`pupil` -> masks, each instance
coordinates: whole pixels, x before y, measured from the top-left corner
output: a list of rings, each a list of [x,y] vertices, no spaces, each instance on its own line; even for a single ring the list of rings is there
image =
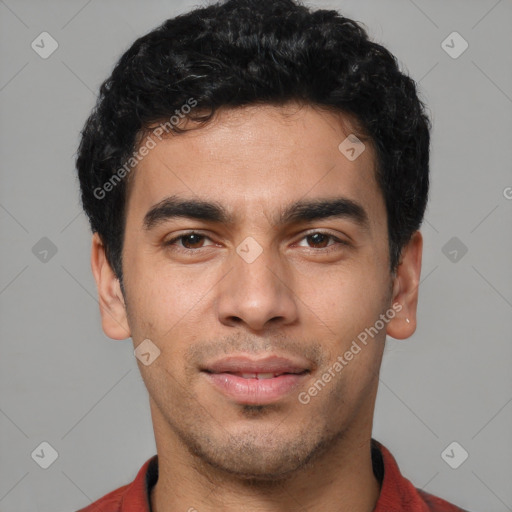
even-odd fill
[[[200,242],[197,239],[201,238],[201,235],[193,234],[188,234],[190,235],[186,235],[184,241],[185,241],[185,245],[194,245]],[[196,239],[194,242],[194,238]]]
[[[313,240],[313,244],[315,245],[322,244],[322,240],[319,241],[318,238],[323,239],[327,238],[326,235],[319,233],[315,233],[317,234],[310,235],[311,240],[312,239],[317,239],[315,240],[317,241]]]

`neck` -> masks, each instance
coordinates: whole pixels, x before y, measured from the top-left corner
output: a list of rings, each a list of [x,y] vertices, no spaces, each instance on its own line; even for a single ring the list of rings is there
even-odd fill
[[[172,442],[159,446],[158,455],[159,478],[150,495],[152,512],[174,512],[178,510],[208,512],[221,510],[225,512],[252,511],[281,512],[299,509],[311,512],[373,512],[379,496],[380,484],[373,472],[371,454],[371,435],[342,437],[333,445],[329,446],[323,454],[297,472],[277,480],[247,480],[212,467],[193,455],[179,442]]]

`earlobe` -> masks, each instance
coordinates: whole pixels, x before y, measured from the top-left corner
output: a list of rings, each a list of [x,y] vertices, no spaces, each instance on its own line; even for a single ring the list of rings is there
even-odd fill
[[[108,337],[118,340],[122,340],[130,337],[130,331],[128,325],[125,302],[120,286],[119,282],[106,257],[105,248],[98,233],[94,233],[92,238],[91,259],[91,267],[96,283],[98,291],[100,310],[103,330]]]
[[[405,339],[411,336],[416,330],[416,318],[418,295],[418,291],[421,269],[423,240],[420,232],[416,231],[412,236],[410,240],[404,247],[402,251],[402,257],[393,280],[392,304],[401,304],[400,312],[388,323],[387,330],[387,334],[396,339]]]

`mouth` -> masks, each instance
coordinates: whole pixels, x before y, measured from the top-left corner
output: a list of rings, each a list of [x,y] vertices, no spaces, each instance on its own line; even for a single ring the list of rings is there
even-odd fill
[[[201,370],[213,388],[229,400],[239,404],[263,405],[277,402],[288,397],[293,390],[303,384],[304,380],[311,370],[308,362],[278,357],[270,357],[260,360],[255,360],[243,356],[227,358],[214,362]]]
[[[308,372],[308,370],[305,370],[301,372],[277,372],[279,373],[271,372],[252,372],[248,373],[236,372],[219,372],[227,375],[234,375],[246,379],[254,379],[263,380],[272,379],[278,377],[282,375],[301,375]],[[215,373],[220,374],[217,372],[211,372],[206,370],[207,373]]]

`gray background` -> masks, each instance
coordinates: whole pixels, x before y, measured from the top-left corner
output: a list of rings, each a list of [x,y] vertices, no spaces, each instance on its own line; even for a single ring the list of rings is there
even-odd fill
[[[0,194],[1,261],[0,278],[0,392],[0,511],[5,512],[63,512],[76,510],[133,479],[144,461],[156,452],[146,391],[138,371],[131,341],[110,341],[101,330],[95,285],[90,270],[90,232],[79,204],[74,159],[80,129],[94,103],[98,86],[133,40],[167,19],[198,4],[188,1],[56,1],[0,0],[0,101],[2,112],[0,128],[1,185]],[[417,486],[474,511],[499,512],[512,510],[512,340],[512,270],[511,266],[512,154],[512,1],[336,0],[309,4],[333,8],[365,24],[373,39],[386,45],[420,86],[433,118],[431,199],[423,230],[425,245],[419,308],[419,328],[413,337],[404,341],[388,340],[383,366],[372,435],[392,451],[404,475]],[[42,59],[30,46],[42,31],[48,31],[60,46],[48,59]],[[455,470],[440,457],[444,449],[455,440],[469,453],[469,458]],[[58,459],[47,469],[40,468],[30,455],[45,440],[58,452]],[[440,44],[455,30],[470,44],[467,50],[454,60]],[[42,256],[43,236],[51,240],[58,252]]]

